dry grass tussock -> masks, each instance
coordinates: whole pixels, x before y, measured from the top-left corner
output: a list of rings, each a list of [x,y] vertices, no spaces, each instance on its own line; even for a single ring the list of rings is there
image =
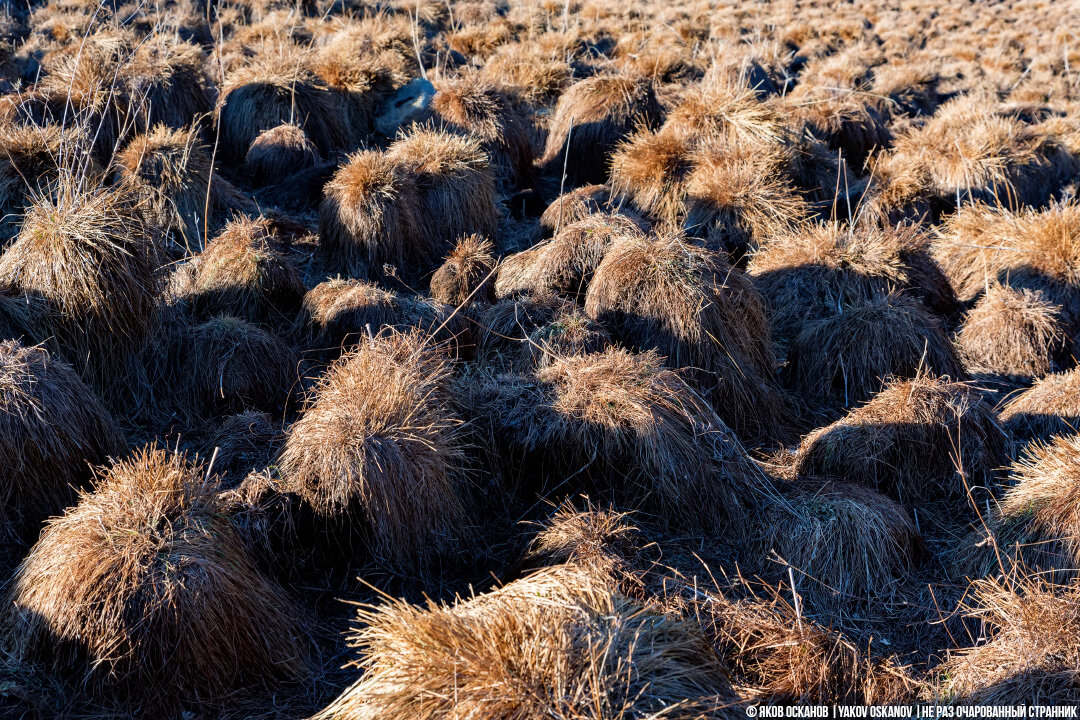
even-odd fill
[[[117,386],[142,385],[139,357],[156,325],[159,311],[156,302],[161,235],[159,229],[148,224],[132,199],[120,190],[86,188],[73,176],[65,174],[54,196],[38,198],[30,207],[15,242],[0,256],[0,283],[16,291],[41,299],[49,308],[42,321],[57,343],[60,357],[74,365],[90,384],[114,400]]]
[[[584,298],[593,276],[609,248],[624,240],[644,240],[646,236],[636,222],[626,216],[595,212],[574,222],[564,224],[553,238],[524,251],[505,257],[499,266],[494,288],[496,298],[533,294],[555,293],[575,300]]]
[[[996,283],[991,285],[965,318],[955,340],[961,357],[970,373],[990,373],[1025,379],[1038,379],[1066,365],[1065,338],[1060,307],[1044,299],[1041,293],[1034,292],[1026,288],[1014,289]]]
[[[1020,437],[1034,437],[1047,440],[1054,435],[1070,435],[1080,427],[1080,383],[1080,369],[1075,368],[1066,372],[1050,374],[1037,381],[1028,389],[1015,395],[1001,408],[1000,419],[1009,430]]]
[[[932,314],[918,300],[897,293],[875,294],[870,298],[837,307],[827,316],[805,324],[791,342],[785,374],[789,383],[811,404],[837,405],[844,408],[869,399],[892,378],[913,378],[924,372],[959,380],[965,379],[964,370],[940,319]]]
[[[934,246],[935,254],[957,291],[962,300],[974,299],[995,281],[1012,287],[1041,291],[1045,299],[1060,306],[1072,334],[1080,324],[1080,294],[1076,291],[1080,281],[1080,205],[1074,202],[1063,202],[1041,210],[1028,209],[1014,212],[982,204],[967,205],[950,218],[941,229]]]
[[[722,256],[672,236],[657,238],[629,238],[609,248],[596,270],[585,299],[586,314],[611,328],[615,337],[628,346],[644,351],[656,348],[673,368],[687,368],[687,378],[736,432],[753,439],[783,434],[786,411],[781,393],[773,380],[773,357],[763,300],[743,272],[730,266]]]
[[[663,367],[656,353],[634,354],[613,347],[599,354],[555,358],[533,376],[488,373],[475,378],[469,385],[471,413],[485,424],[490,437],[484,440],[507,477],[518,477],[522,472],[573,490],[578,484],[618,498],[621,506],[645,504],[674,524],[743,531],[746,518],[764,498],[774,494],[770,483],[744,452],[743,446],[712,409],[672,371]],[[521,469],[513,467],[520,457]]]
[[[888,600],[894,595],[900,582],[918,565],[925,548],[913,521],[905,509],[889,498],[858,484],[799,481],[781,487],[787,502],[775,504],[768,512],[769,522],[760,546],[760,557],[765,566],[764,573],[779,581],[787,580],[787,567],[794,569],[798,588],[810,606],[820,610],[840,606]]]
[[[469,714],[493,718],[556,718],[560,720],[665,717],[693,718],[734,716],[738,700],[726,682],[709,646],[693,623],[664,615],[659,608],[635,602],[614,591],[603,581],[573,566],[553,566],[486,594],[448,604],[431,603],[422,609],[397,600],[377,607],[362,607],[358,614],[362,625],[350,642],[359,649],[363,677],[316,717],[328,720],[377,716],[385,718],[441,718]]]
[[[431,297],[435,300],[455,307],[471,302],[494,302],[494,244],[480,235],[473,234],[466,237],[460,238],[441,266],[432,276],[430,284]]]
[[[971,598],[964,608],[982,623],[985,643],[957,651],[938,669],[934,694],[957,703],[994,705],[1027,703],[1034,698],[1037,702],[1051,704],[1074,704],[1080,700],[1080,659],[1077,655],[1077,639],[1080,635],[1080,612],[1076,585],[1056,586],[1035,574],[1003,579],[975,581]]]
[[[5,341],[0,345],[0,455],[7,470],[7,478],[0,489],[0,517],[5,532],[34,526],[46,517],[63,509],[72,498],[72,485],[81,485],[91,478],[91,465],[103,463],[109,456],[118,456],[125,448],[123,436],[109,412],[69,366],[52,358],[46,350],[38,347],[25,347],[14,341]]]
[[[469,523],[464,504],[468,481],[464,436],[449,390],[450,361],[426,345],[421,334],[389,334],[359,346],[336,362],[313,391],[299,420],[291,426],[277,462],[287,490],[296,493],[323,517],[355,516],[368,526],[376,554],[392,562],[410,564],[436,553],[456,550]]]
[[[108,469],[93,492],[84,493],[75,507],[49,523],[9,586],[5,628],[22,660],[47,666],[80,694],[117,700],[138,698],[149,708],[219,702],[228,693],[247,686],[301,679],[306,675],[306,638],[287,594],[257,570],[215,499],[216,482],[201,465],[162,449],[146,448]]]
[[[389,328],[404,332],[414,330],[432,338],[431,342],[455,355],[469,354],[473,348],[471,334],[463,315],[450,306],[428,298],[411,296],[394,292],[364,281],[337,278],[322,282],[305,295],[300,317],[306,332],[305,342],[311,348],[322,351],[333,351],[348,348],[367,341],[368,337]]]
[[[192,252],[203,248],[208,233],[216,232],[233,211],[253,208],[251,201],[226,179],[214,173],[208,148],[200,141],[195,128],[175,130],[160,124],[149,132],[135,137],[116,156],[114,174],[119,184],[145,204],[144,211],[156,225],[172,235],[180,251]]]
[[[287,254],[284,241],[267,218],[236,215],[225,226],[183,270],[187,281],[175,289],[178,299],[189,302],[196,317],[202,318],[223,313],[243,318],[251,322],[280,325],[288,322],[299,307],[307,290],[298,270]]]
[[[910,506],[946,496],[964,503],[973,487],[994,487],[999,468],[1006,464],[1010,442],[986,397],[974,387],[921,373],[916,379],[894,381],[872,399],[833,424],[816,430],[804,438],[796,453],[796,468],[800,475],[830,476],[877,489]]]
[[[1074,575],[1080,563],[1080,437],[1071,435],[1055,437],[1045,443],[1033,444],[1010,468],[1010,484],[995,504],[985,526],[978,531],[977,539],[960,548],[959,569],[974,578],[1008,571],[1016,565],[1038,571],[1047,579],[1067,580]]]
[[[754,283],[768,302],[770,325],[779,338],[790,340],[808,320],[818,320],[833,314],[838,307],[870,299],[893,290],[902,291],[919,298],[934,312],[947,315],[956,309],[956,300],[950,283],[931,256],[929,239],[925,233],[910,225],[881,228],[867,224],[853,225],[831,222],[797,225],[791,232],[772,238],[750,256],[747,269]]]

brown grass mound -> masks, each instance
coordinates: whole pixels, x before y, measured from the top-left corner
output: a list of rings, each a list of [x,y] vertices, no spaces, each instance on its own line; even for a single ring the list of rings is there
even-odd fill
[[[526,102],[534,106],[541,106],[553,101],[569,85],[573,71],[568,61],[556,52],[550,52],[537,43],[525,42],[515,42],[501,47],[487,60],[482,69],[483,74],[497,83],[512,88]]]
[[[516,298],[505,298],[481,310],[476,321],[478,336],[477,341],[479,358],[485,365],[504,365],[520,358],[526,353],[532,353],[523,346],[529,343],[528,337],[539,328],[553,321],[561,314],[572,312],[575,304],[554,294],[541,294]]]
[[[468,354],[472,347],[471,334],[461,313],[455,313],[454,308],[430,299],[399,294],[364,281],[337,279],[325,280],[304,296],[302,318],[308,332],[308,344],[323,350],[346,348],[367,341],[368,333],[377,334],[387,327],[400,331],[419,330],[426,336],[433,336],[435,342],[446,345],[453,355]]]
[[[319,209],[320,246],[330,257],[331,263],[361,277],[372,277],[381,273],[384,264],[394,265],[403,271],[432,263],[441,255],[421,233],[418,223],[421,208],[414,178],[400,164],[378,151],[363,150],[351,155],[324,187],[324,197]]]
[[[521,346],[523,353],[523,361],[520,367],[528,369],[547,367],[560,359],[599,353],[613,345],[612,337],[604,326],[590,319],[577,306],[557,314],[553,319],[537,328],[528,335],[528,341]]]
[[[272,464],[284,439],[282,423],[269,414],[261,411],[246,411],[225,418],[215,428],[207,444],[205,456],[213,459],[213,471],[242,479],[250,472],[264,469]]]
[[[940,314],[949,314],[957,308],[956,299],[948,279],[930,256],[927,236],[912,226],[898,226],[884,229],[869,225],[852,226],[835,222],[801,224],[791,232],[768,241],[749,258],[748,273],[768,303],[770,324],[775,335],[784,340],[791,340],[807,321],[823,319],[844,304],[867,300],[894,289],[901,290],[921,298],[929,308]]]
[[[279,408],[297,388],[299,381],[299,358],[281,339],[272,333],[235,317],[220,315],[183,332],[177,351],[179,376],[174,387],[185,388],[195,409],[204,412],[229,413],[250,409],[271,410]]]
[[[965,548],[960,559],[961,569],[976,577],[1009,571],[1018,558],[1022,566],[1040,571],[1047,578],[1057,574],[1062,578],[1076,575],[1080,566],[1080,436],[1055,436],[1047,442],[1034,444],[1010,468],[1010,485],[996,505],[975,546]]]
[[[396,564],[413,564],[431,555],[456,549],[469,523],[463,500],[466,479],[463,434],[449,394],[450,361],[424,345],[424,336],[390,334],[359,345],[355,351],[341,358],[328,372],[311,395],[301,418],[290,428],[278,464],[287,489],[297,494],[323,516],[343,518],[357,515],[369,526],[375,553]]]
[[[431,260],[444,257],[459,237],[474,233],[494,236],[498,219],[498,211],[495,204],[495,182],[489,158],[478,139],[415,126],[410,132],[398,138],[388,149],[387,156],[413,175],[417,192],[417,226]]]
[[[737,714],[730,708],[738,702],[695,624],[665,615],[658,607],[639,604],[610,589],[608,584],[572,566],[554,566],[488,593],[448,605],[431,602],[424,609],[399,601],[359,610],[360,628],[350,641],[360,651],[363,677],[316,717],[321,720],[374,717],[387,719],[481,717],[503,720],[540,717],[564,720],[577,718],[726,717]]]
[[[82,376],[109,399],[116,387],[141,384],[139,357],[157,320],[158,231],[147,225],[125,195],[112,189],[87,190],[79,187],[71,178],[62,181],[54,198],[39,198],[29,210],[16,240],[0,258],[0,284],[43,301],[50,308],[43,320],[47,331],[55,337],[62,358],[74,365]]]
[[[251,322],[278,324],[289,321],[300,307],[306,288],[297,269],[288,256],[271,221],[237,214],[192,262],[190,284],[179,293],[190,301],[197,316],[202,317],[223,313],[238,316]]]
[[[479,139],[491,161],[492,169],[497,179],[508,188],[531,185],[533,160],[535,154],[529,120],[516,108],[507,92],[476,72],[464,72],[455,77],[435,82],[436,92],[431,101],[429,113],[436,125],[448,131]]]
[[[494,290],[497,298],[530,294],[556,293],[574,299],[583,299],[594,274],[608,249],[625,240],[644,240],[645,236],[638,224],[625,216],[600,213],[587,216],[576,222],[565,225],[554,238],[530,249],[505,258],[500,264]]]
[[[963,608],[982,623],[981,637],[989,638],[984,644],[956,651],[937,670],[936,695],[957,703],[980,705],[1021,705],[1035,700],[1040,703],[1066,705],[1080,703],[1080,642],[1080,591],[1075,584],[1065,587],[1055,586],[1037,575],[1029,575],[1019,579],[980,580],[975,582],[971,599]]]
[[[229,73],[218,100],[217,117],[223,151],[232,162],[238,163],[243,160],[254,140],[262,133],[283,124],[294,122],[300,126],[323,155],[348,147],[348,133],[340,100],[308,67],[309,59],[302,53],[286,50],[261,52],[246,65]]]
[[[786,127],[784,115],[775,104],[761,102],[753,90],[743,82],[734,82],[714,74],[708,76],[688,90],[671,109],[664,121],[663,132],[677,135],[697,143],[719,140],[732,141],[739,145],[778,146],[788,141],[790,132]]]
[[[0,460],[7,469],[7,477],[0,486],[0,531],[17,533],[24,529],[33,528],[46,517],[62,510],[72,498],[72,487],[84,484],[91,476],[91,465],[103,463],[110,455],[118,455],[125,447],[122,435],[108,412],[68,365],[52,359],[45,349],[24,347],[17,342],[5,341],[0,344]]]
[[[545,210],[539,220],[540,230],[543,237],[551,237],[564,227],[593,214],[606,213],[621,214],[638,223],[643,231],[647,230],[647,224],[636,212],[629,208],[619,207],[612,190],[606,185],[587,185],[565,193],[554,200]]]
[[[690,138],[670,131],[654,131],[644,128],[634,133],[616,147],[610,162],[610,187],[618,197],[657,222],[672,225],[680,224],[686,214],[686,179],[693,167],[691,155],[694,146]]]
[[[617,143],[640,125],[652,127],[659,122],[662,111],[655,97],[652,81],[646,78],[626,75],[598,75],[577,82],[565,91],[559,99],[552,118],[544,152],[539,161],[541,172],[558,178],[562,176],[565,158],[567,181],[571,186],[604,182],[607,176],[608,156]]]
[[[816,609],[887,599],[895,592],[898,584],[916,565],[923,547],[918,531],[905,509],[891,499],[858,484],[800,481],[784,488],[786,502],[769,509],[770,522],[761,546],[761,558],[768,558],[773,551],[788,565],[766,561],[766,573],[781,581],[787,580],[787,565],[794,569],[797,587]]]
[[[939,498],[958,499],[961,508],[969,494],[968,488],[995,486],[999,468],[1007,463],[1009,446],[1007,435],[998,423],[992,407],[980,392],[961,383],[921,375],[913,380],[895,381],[863,405],[831,425],[816,430],[804,438],[796,453],[796,470],[800,475],[830,476],[876,489],[909,505]]]
[[[1080,428],[1080,367],[1061,373],[1049,374],[1035,382],[1031,387],[1012,398],[1001,410],[1000,419],[1013,434],[1020,437],[1048,440],[1051,436],[1061,434],[1068,435]]]
[[[870,96],[865,90],[800,83],[785,99],[785,104],[791,111],[793,119],[805,122],[808,130],[827,144],[831,150],[840,154],[847,163],[858,170],[862,168],[868,156],[876,150],[887,148],[892,144],[893,137],[888,124],[889,115],[880,98]]]
[[[168,231],[182,250],[192,252],[202,248],[208,232],[216,232],[234,210],[252,208],[252,202],[240,193],[230,182],[214,172],[207,147],[201,142],[194,128],[175,130],[161,124],[147,133],[135,137],[116,155],[114,176],[127,191],[143,200],[144,210],[155,224]]]
[[[454,248],[437,271],[432,276],[430,284],[431,297],[436,301],[456,307],[471,302],[489,303],[495,300],[493,279],[494,275],[495,259],[492,253],[495,248],[494,243],[480,235],[472,234],[458,240]]]
[[[35,298],[15,294],[0,290],[0,340],[28,340],[42,336],[39,326],[40,320],[47,311],[46,306]]]
[[[1041,292],[1045,299],[1061,307],[1072,337],[1080,337],[1080,202],[1063,202],[1041,210],[1026,209],[1016,213],[982,204],[966,205],[948,220],[941,230],[934,248],[937,257],[962,300],[974,299],[994,281],[1016,288],[1024,288]]]
[[[929,313],[919,301],[899,294],[876,294],[869,299],[837,307],[831,315],[805,324],[791,343],[785,373],[790,384],[807,400],[817,403],[831,403],[849,407],[874,395],[890,377],[913,378],[922,370],[956,379],[965,378],[963,368],[939,319]]]
[[[757,248],[773,236],[787,232],[810,214],[806,203],[787,180],[789,162],[784,152],[766,146],[714,142],[702,146],[691,159],[693,168],[686,179],[687,210],[684,223],[689,235],[703,239],[708,248],[727,251],[737,260],[750,249]]]
[[[928,201],[930,210],[950,209],[958,203],[966,205],[974,200],[1016,208],[1042,203],[1056,187],[1057,173],[1048,158],[1053,149],[1048,140],[1018,119],[997,111],[999,102],[978,92],[969,92],[942,105],[928,122],[898,134],[892,150],[873,164],[873,174],[879,185],[869,199],[868,211],[885,216],[913,211]]]
[[[295,123],[286,123],[265,131],[258,135],[251,144],[247,152],[244,163],[245,170],[257,185],[264,185],[278,182],[298,171],[310,168],[319,163],[321,158],[318,149],[308,138],[303,129]]]
[[[152,34],[136,47],[131,57],[120,69],[117,80],[124,92],[127,120],[139,131],[162,125],[175,129],[179,129],[202,119],[212,108],[203,69],[206,59],[203,52],[197,45],[187,42],[178,42],[164,34]]]
[[[569,479],[619,500],[621,504],[646,504],[674,524],[694,527],[743,529],[747,515],[770,489],[768,481],[747,456],[740,443],[714,411],[673,372],[664,368],[656,353],[632,354],[614,347],[600,354],[560,358],[530,377],[510,374],[480,376],[470,386],[472,411],[489,426],[485,446],[498,449],[492,460],[511,478],[524,472],[536,475],[542,484],[549,480],[562,489]]]
[[[913,701],[920,685],[893,659],[879,658],[861,650],[841,634],[806,618],[785,599],[789,592],[774,589],[768,598],[760,598],[755,593],[744,599],[732,600],[716,593],[699,593],[690,607],[701,620],[711,641],[730,667],[730,673],[749,696],[766,702],[816,704],[843,703],[887,705]]]
[[[79,133],[52,125],[41,127],[24,127],[5,123],[0,129],[0,241],[6,241],[17,233],[22,213],[32,202],[32,197],[45,191],[50,183],[56,180],[65,150],[73,152],[81,139]]]
[[[1038,379],[1061,368],[1065,361],[1065,336],[1062,326],[1060,307],[1043,299],[1041,295],[1025,288],[1017,290],[994,282],[966,316],[956,339],[958,350],[969,372],[973,374],[998,374],[1028,380]]]
[[[286,593],[258,572],[216,500],[216,480],[206,477],[205,468],[162,449],[144,449],[109,469],[94,492],[83,494],[77,506],[51,521],[13,578],[7,603],[7,629],[21,658],[43,664],[82,693],[144,703],[142,707],[178,709],[222,701],[239,687],[299,679],[306,674],[306,643]]]
[[[569,564],[582,568],[594,577],[609,579],[617,584],[622,594],[640,598],[644,589],[643,581],[646,562],[643,556],[644,544],[638,527],[631,522],[631,514],[617,511],[613,508],[599,508],[586,498],[584,509],[578,510],[570,500],[564,501],[544,523],[529,545],[525,558],[527,562],[547,565]]]
[[[730,267],[722,255],[688,244],[675,237],[624,240],[607,251],[587,291],[585,306],[587,314],[610,328],[618,340],[642,351],[656,348],[673,368],[685,368],[691,383],[713,404],[719,414],[741,436],[756,439],[782,433],[786,413],[782,397],[773,380],[773,361],[770,336],[762,299],[742,271]]]

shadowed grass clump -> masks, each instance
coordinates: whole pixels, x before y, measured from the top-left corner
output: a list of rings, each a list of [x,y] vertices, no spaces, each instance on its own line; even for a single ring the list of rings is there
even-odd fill
[[[283,681],[296,681],[307,675],[307,642],[288,595],[258,571],[217,500],[217,481],[206,475],[205,467],[162,449],[146,448],[109,468],[94,491],[83,494],[74,509],[51,521],[13,578],[9,589],[5,626],[19,659],[42,666],[69,684],[77,696],[138,703],[168,713],[223,702],[237,690],[263,684],[276,687]]]
[[[492,459],[507,478],[529,477],[542,486],[551,484],[566,492],[581,487],[612,497],[623,507],[644,504],[675,525],[743,531],[747,516],[771,489],[766,477],[754,465],[737,439],[713,410],[652,352],[637,355],[613,347],[600,354],[558,358],[532,375],[481,374],[469,386],[471,411],[486,427],[484,446],[492,449]]]
[[[486,364],[502,367],[530,352],[523,346],[529,343],[528,337],[540,328],[552,322],[560,315],[571,312],[575,306],[572,302],[553,294],[540,294],[511,298],[505,298],[488,307],[483,308],[476,318],[478,355],[480,360]]]
[[[431,120],[439,127],[449,132],[479,139],[490,159],[493,173],[502,186],[509,189],[519,185],[528,185],[532,182],[534,150],[529,120],[515,107],[509,94],[477,72],[463,72],[451,78],[437,81],[429,110]]]
[[[1040,291],[1046,300],[1060,306],[1071,337],[1078,338],[1080,329],[1080,203],[1062,202],[1041,210],[1028,209],[1014,212],[981,204],[965,205],[942,226],[935,244],[935,254],[954,286],[961,301],[975,299],[995,281],[1013,288]]]
[[[223,419],[215,428],[207,443],[205,457],[213,459],[213,470],[233,478],[242,478],[250,472],[259,471],[273,464],[284,438],[284,431],[280,419],[265,412],[250,410]]]
[[[730,142],[711,142],[700,147],[691,158],[692,168],[686,179],[686,204],[685,227],[689,235],[702,239],[707,247],[728,252],[736,260],[741,259],[744,254],[768,241],[773,236],[787,232],[810,215],[806,203],[789,181],[789,161],[786,153],[777,148]]]
[[[375,554],[393,563],[410,565],[436,554],[457,550],[470,522],[463,503],[467,480],[464,438],[449,390],[450,360],[425,345],[422,334],[389,334],[360,345],[333,365],[312,393],[300,419],[290,428],[277,462],[287,490],[296,493],[321,516],[348,521],[352,517],[367,525]]]
[[[432,276],[430,283],[431,298],[439,302],[456,307],[471,302],[486,303],[495,302],[493,275],[495,259],[492,253],[495,249],[494,243],[480,235],[472,234],[458,240],[454,248],[446,257],[445,261]]]
[[[645,236],[639,225],[627,217],[604,213],[590,214],[575,222],[563,225],[555,237],[532,248],[507,257],[500,263],[494,289],[497,298],[522,295],[555,293],[573,299],[583,299],[592,277],[609,248],[624,240],[644,240]]]
[[[174,387],[185,388],[194,409],[199,412],[229,413],[251,409],[272,410],[280,408],[297,389],[299,384],[299,358],[279,337],[264,329],[232,316],[220,315],[183,332],[177,350],[179,376]]]
[[[646,224],[634,210],[626,207],[621,207],[610,187],[606,185],[586,185],[567,192],[552,201],[539,218],[540,231],[544,237],[550,237],[556,234],[561,228],[581,220],[590,215],[602,213],[622,214],[638,223],[643,231],[647,230]]]
[[[970,541],[959,554],[959,566],[964,573],[973,577],[981,577],[1008,570],[1017,559],[1022,567],[1040,571],[1045,578],[1067,579],[1076,575],[1080,566],[1080,435],[1056,436],[1045,443],[1038,443],[1028,448],[1023,456],[1010,466],[1010,485],[995,505],[985,527],[977,531],[977,539]]]
[[[285,123],[259,133],[248,148],[243,167],[256,185],[272,184],[295,173],[312,167],[320,162],[320,155],[318,149],[309,139],[302,128],[294,123]]]
[[[865,224],[853,226],[830,221],[824,223],[802,224],[789,233],[772,238],[749,257],[748,273],[767,301],[772,330],[781,340],[790,341],[808,321],[821,319],[833,313],[838,306],[866,300],[895,289],[920,297],[933,312],[948,315],[956,309],[957,301],[948,280],[929,254],[930,248],[926,235],[911,225],[881,228]]]
[[[1065,365],[1065,335],[1062,325],[1060,307],[1043,299],[1042,294],[1025,288],[1015,289],[994,282],[968,313],[956,337],[956,343],[960,356],[971,374],[994,374],[1028,380],[1041,378]]]
[[[527,342],[522,344],[522,362],[520,366],[525,370],[547,367],[563,358],[589,355],[603,351],[614,344],[610,334],[604,326],[587,317],[576,305],[558,313],[552,320],[541,325],[529,334]]]
[[[131,56],[119,69],[117,81],[122,90],[127,122],[137,129],[153,128],[160,125],[180,129],[202,119],[212,109],[208,86],[203,70],[206,59],[202,50],[195,44],[188,42],[177,42],[163,34],[152,34],[137,46]]]
[[[816,430],[804,438],[796,453],[796,470],[800,475],[829,476],[877,489],[909,506],[945,497],[963,502],[972,487],[994,488],[999,469],[1007,463],[1010,443],[985,396],[970,386],[923,374],[912,380],[894,381],[868,402],[831,425]]]
[[[750,698],[777,703],[839,703],[894,704],[912,701],[920,687],[905,668],[890,658],[880,658],[861,650],[842,634],[806,618],[786,599],[788,591],[770,587],[769,597],[762,598],[752,591],[746,598],[732,599],[717,593],[699,593],[689,608],[701,621],[711,642],[729,667],[729,673]]]
[[[981,637],[987,638],[986,643],[956,651],[936,670],[935,694],[956,703],[987,705],[1027,704],[1035,697],[1039,703],[1075,704],[1080,701],[1080,643],[1080,592],[1075,584],[1057,586],[1033,573],[1019,578],[979,580],[974,583],[972,595],[962,609],[982,623]]]
[[[310,59],[302,51],[286,50],[283,44],[278,49],[261,52],[247,64],[229,73],[222,88],[217,109],[217,120],[223,153],[235,164],[243,161],[253,142],[259,135],[280,125],[294,122],[299,125],[323,155],[348,148],[348,134],[343,107],[339,99],[308,66]]]
[[[207,147],[200,141],[194,128],[177,130],[161,125],[146,133],[135,137],[116,155],[114,174],[118,183],[143,202],[143,209],[157,226],[169,232],[180,251],[192,252],[202,248],[207,232],[216,232],[233,211],[253,208],[251,201],[245,197],[227,180],[214,172]]]
[[[608,156],[618,142],[640,125],[651,127],[659,123],[662,111],[656,98],[652,81],[648,78],[626,75],[602,74],[576,82],[561,95],[552,117],[544,152],[538,163],[542,173],[559,179],[563,173],[564,156],[568,158],[566,165],[567,182],[572,186],[603,182],[607,179]]]
[[[359,650],[363,677],[316,717],[320,720],[372,717],[394,720],[417,717],[448,718],[463,715],[496,719],[527,718],[570,720],[577,718],[726,717],[725,709],[738,703],[707,643],[693,622],[665,615],[660,607],[630,600],[585,571],[566,565],[546,569],[493,591],[448,605],[430,602],[425,609],[394,600],[380,606],[363,606],[357,615],[361,625],[349,642]]]
[[[1021,120],[1000,111],[998,99],[979,92],[969,92],[947,102],[924,124],[915,126],[897,135],[892,151],[881,156],[873,165],[873,175],[877,182],[868,199],[867,212],[882,218],[898,219],[932,213],[977,201],[1014,208],[1042,203],[1056,187],[1059,171],[1049,160],[1054,154],[1053,142],[1034,131]]]
[[[22,126],[4,123],[0,129],[0,241],[5,241],[17,235],[21,214],[32,202],[33,197],[46,191],[49,184],[59,177],[59,165],[63,160],[64,152],[74,152],[82,138],[77,130],[66,130],[54,125],[47,125],[42,127]]]
[[[474,233],[494,237],[498,221],[494,177],[490,158],[477,138],[414,126],[412,130],[398,137],[387,150],[387,158],[397,163],[413,177],[416,190],[416,210],[417,229],[425,245],[428,261],[444,257],[459,237]]]
[[[625,239],[608,249],[589,286],[585,301],[586,314],[610,328],[616,339],[640,351],[656,348],[673,368],[685,368],[689,381],[740,436],[753,440],[784,435],[786,405],[773,377],[774,362],[763,300],[742,271],[730,267],[723,256],[670,236],[656,239]]]
[[[889,598],[895,593],[899,582],[917,565],[923,545],[913,521],[905,510],[893,500],[859,484],[798,481],[782,488],[786,502],[769,509],[770,521],[760,549],[766,573],[781,581],[787,579],[786,570],[788,566],[795,570],[797,586],[817,611]],[[770,552],[775,552],[784,562],[769,562]]]
[[[320,246],[330,258],[331,263],[360,277],[372,277],[381,273],[384,264],[390,264],[404,270],[431,263],[440,257],[420,233],[418,222],[419,203],[415,179],[401,165],[378,151],[362,150],[350,156],[325,186],[323,199],[319,209]]]
[[[203,318],[223,313],[237,316],[254,323],[288,324],[299,309],[306,290],[299,272],[287,254],[281,239],[267,218],[239,215],[232,218],[224,228],[189,265],[187,281],[178,289],[180,298],[190,302],[196,317]]]
[[[62,180],[54,197],[37,199],[28,211],[16,240],[0,258],[0,285],[40,300],[49,308],[41,322],[56,341],[60,357],[75,366],[83,377],[109,402],[117,399],[117,391],[125,388],[136,394],[145,388],[145,373],[140,357],[158,320],[157,304],[160,231],[146,223],[131,198],[117,190],[82,188],[74,177]]]
[[[1066,372],[1046,375],[1007,402],[1000,412],[1000,419],[1007,429],[1018,437],[1048,440],[1054,435],[1068,435],[1080,429],[1080,369],[1075,368]]]
[[[831,315],[805,323],[791,342],[785,374],[789,383],[806,399],[813,403],[835,404],[845,408],[868,399],[880,390],[890,377],[913,378],[922,370],[956,379],[964,379],[964,371],[940,320],[929,312],[920,301],[898,294],[876,294],[872,298],[837,307]]]
[[[10,533],[17,535],[49,516],[62,510],[72,500],[72,486],[80,486],[91,478],[91,465],[104,463],[109,456],[119,455],[125,448],[123,437],[109,413],[69,366],[51,358],[45,349],[24,346],[14,341],[0,342],[0,461],[6,469],[6,478],[0,485],[0,536]]]
[[[307,332],[306,342],[314,349],[332,351],[367,342],[368,333],[375,335],[388,327],[403,332],[418,330],[426,337],[433,336],[433,341],[444,346],[454,355],[469,354],[473,346],[472,338],[464,316],[459,312],[454,315],[454,308],[431,299],[396,293],[367,282],[337,278],[324,281],[308,292],[304,298],[301,317]]]

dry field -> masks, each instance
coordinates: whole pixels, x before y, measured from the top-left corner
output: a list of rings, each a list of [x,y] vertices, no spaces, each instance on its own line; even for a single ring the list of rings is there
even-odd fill
[[[1080,49],[1080,4],[1073,0],[776,0],[7,0],[0,10],[0,718],[197,720],[677,720],[745,717],[751,704],[1080,704]]]

